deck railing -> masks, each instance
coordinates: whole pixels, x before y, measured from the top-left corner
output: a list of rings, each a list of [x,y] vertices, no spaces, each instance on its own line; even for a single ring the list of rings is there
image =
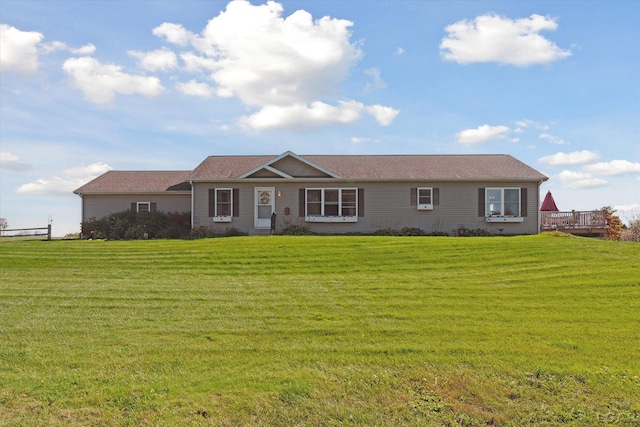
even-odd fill
[[[591,231],[603,231],[608,229],[608,225],[605,211],[570,211],[568,212],[541,212],[541,230],[545,231],[552,230],[561,230],[570,231],[574,230]]]

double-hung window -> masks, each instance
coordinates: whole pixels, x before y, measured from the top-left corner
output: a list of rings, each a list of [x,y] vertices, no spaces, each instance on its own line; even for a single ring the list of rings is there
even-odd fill
[[[136,209],[137,213],[147,213],[151,212],[151,206],[150,202],[137,202],[136,205]]]
[[[131,204],[131,208],[130,208],[132,212],[140,214],[152,213],[156,212],[157,208],[157,203],[155,202],[132,202]]]
[[[358,212],[358,196],[356,188],[310,188],[305,190],[305,220],[309,222],[357,222]]]
[[[215,188],[215,199],[214,204],[215,208],[214,219],[213,217],[214,222],[231,222],[233,215],[233,192],[231,188]]]
[[[428,188],[417,188],[417,210],[433,210],[433,188]]]
[[[485,215],[488,222],[513,222],[522,221],[522,213],[521,188],[485,188]]]

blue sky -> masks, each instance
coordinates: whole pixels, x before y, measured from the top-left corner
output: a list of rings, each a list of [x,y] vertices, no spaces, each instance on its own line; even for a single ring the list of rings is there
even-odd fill
[[[299,154],[460,154],[507,153],[549,176],[540,193],[551,190],[560,210],[589,210],[612,205],[625,221],[640,214],[640,2],[634,1],[362,1],[66,1],[0,0],[0,217],[7,219],[11,228],[43,226],[51,216],[55,236],[79,231],[80,199],[72,191],[107,170],[191,170],[208,155],[279,154],[289,150]]]

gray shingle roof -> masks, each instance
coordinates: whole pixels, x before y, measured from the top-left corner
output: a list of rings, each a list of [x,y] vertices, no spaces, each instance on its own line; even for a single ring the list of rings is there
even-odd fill
[[[98,177],[74,191],[77,194],[100,193],[158,193],[170,191],[190,191],[191,187],[187,181],[192,173],[192,171],[109,171]]]
[[[300,157],[327,170],[344,179],[365,180],[406,180],[410,179],[433,180],[547,180],[546,176],[511,156],[502,154],[498,155],[304,155]],[[267,164],[280,156],[209,156],[194,170],[193,179],[202,180],[235,179],[248,171]]]
[[[499,180],[540,181],[547,180],[546,176],[511,156],[502,154],[496,155],[312,155],[298,156],[291,154],[332,173],[339,178],[350,180],[401,180],[464,181]],[[287,153],[279,156],[264,155],[258,156],[209,156],[192,171],[109,171],[74,191],[77,194],[100,193],[153,193],[171,191],[190,191],[188,180],[209,181],[239,179],[243,174],[271,163],[283,157]]]

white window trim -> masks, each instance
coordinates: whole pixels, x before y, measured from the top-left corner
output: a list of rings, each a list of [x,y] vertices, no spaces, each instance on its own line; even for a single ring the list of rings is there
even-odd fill
[[[348,223],[353,223],[358,222],[356,217],[334,216],[329,216],[325,217],[321,216],[306,216],[305,219],[306,222],[330,223],[337,223],[341,222]]]
[[[416,190],[416,197],[417,209],[420,210],[433,210],[433,188],[431,187],[418,187]],[[423,190],[428,190],[430,193],[430,197],[431,203],[429,204],[421,204],[419,203],[420,197],[420,192]]]
[[[358,222],[358,188],[332,188],[305,188],[305,222],[331,223],[353,223]],[[355,191],[355,216],[324,216],[325,202],[325,190],[338,190],[338,212],[342,212],[342,190],[350,190]],[[321,191],[321,202],[320,200],[322,215],[308,215],[306,211],[308,207],[308,191]]]
[[[144,213],[151,213],[151,202],[136,202],[136,213],[140,213],[140,206],[143,205],[147,205],[147,211]]]
[[[521,216],[522,208],[522,202],[521,197],[522,191],[520,187],[490,187],[485,189],[485,208],[486,222],[491,223],[520,223],[524,222],[524,218]],[[500,212],[503,213],[505,208],[504,209],[505,198],[504,194],[505,190],[518,190],[518,215],[511,215],[497,214],[487,215],[487,210],[489,205],[488,194],[490,190],[501,190]]]
[[[522,217],[500,216],[492,216],[490,217],[486,217],[486,222],[491,223],[520,223],[524,222],[524,218]]]
[[[219,223],[232,222],[233,214],[233,188],[214,188],[214,212],[215,216],[213,218],[213,222]],[[226,216],[227,215],[217,215],[218,205],[217,200],[218,196],[218,191],[230,191],[230,215]]]

